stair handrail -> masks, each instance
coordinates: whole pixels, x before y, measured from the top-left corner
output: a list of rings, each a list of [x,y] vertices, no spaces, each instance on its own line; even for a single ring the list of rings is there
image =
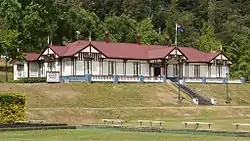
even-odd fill
[[[189,93],[182,89],[180,90],[187,94],[190,98],[194,99],[193,95],[189,94]],[[178,86],[178,83],[180,85],[182,84],[178,82],[174,82],[170,81],[170,83],[175,85],[177,88],[181,86]]]
[[[200,92],[198,92],[191,86],[190,86],[186,83],[184,83],[184,86],[188,88],[196,94],[201,97],[205,99],[206,100],[211,102],[211,99],[208,97],[204,95]]]

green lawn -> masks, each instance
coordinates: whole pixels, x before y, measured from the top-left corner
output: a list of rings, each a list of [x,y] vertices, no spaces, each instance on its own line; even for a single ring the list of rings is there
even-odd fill
[[[241,138],[226,136],[201,135],[183,134],[179,134],[157,133],[149,133],[117,131],[98,129],[87,130],[85,129],[81,129],[77,130],[51,130],[33,131],[29,131],[7,132],[1,132],[0,134],[1,136],[0,141],[85,141],[83,140],[92,141],[98,141],[96,140],[103,141],[181,141],[235,141],[249,141],[250,138]]]
[[[125,126],[140,126],[136,121],[141,119],[148,120],[163,120],[167,123],[163,124],[165,128],[176,129],[183,129],[185,128],[182,122],[187,121],[193,121],[210,122],[214,123],[211,130],[235,131],[235,127],[231,123],[250,123],[249,115],[250,111],[250,107],[224,107],[169,107],[141,108],[143,107],[135,108],[129,108],[101,109],[103,108],[98,109],[72,108],[34,108],[28,109],[27,115],[28,119],[44,119],[49,122],[59,122],[66,123],[74,125],[85,124],[103,124],[101,120],[106,118],[115,119],[121,119],[126,120]],[[245,131],[250,131],[250,127],[240,127],[240,130]],[[203,125],[198,129],[208,129],[208,126]],[[190,126],[190,128],[194,129],[194,126]],[[149,127],[149,124],[145,125]]]

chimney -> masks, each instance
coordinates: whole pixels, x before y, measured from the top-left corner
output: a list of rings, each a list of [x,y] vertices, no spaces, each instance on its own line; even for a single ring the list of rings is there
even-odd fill
[[[168,34],[166,37],[167,43],[167,47],[168,47],[172,46],[170,44],[170,36]]]
[[[139,32],[137,35],[137,44],[140,44],[140,37],[141,37]]]
[[[107,30],[105,33],[105,41],[108,42],[109,42],[109,32]]]

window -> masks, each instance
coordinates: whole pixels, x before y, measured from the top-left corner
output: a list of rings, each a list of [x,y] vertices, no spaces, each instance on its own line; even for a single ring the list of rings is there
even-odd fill
[[[110,75],[114,75],[116,72],[116,63],[113,61],[109,61],[108,64],[108,74]]]
[[[200,65],[194,65],[194,77],[200,77]]]
[[[137,62],[134,62],[134,75],[138,76],[141,72],[141,63]]]

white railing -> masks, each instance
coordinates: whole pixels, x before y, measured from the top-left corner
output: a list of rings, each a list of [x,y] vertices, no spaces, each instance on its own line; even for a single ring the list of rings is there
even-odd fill
[[[206,83],[215,83],[220,84],[224,83],[224,79],[223,81],[224,78],[206,78]],[[202,78],[186,78],[185,76],[184,81],[187,83],[200,83],[204,82],[202,80]],[[228,82],[230,84],[240,84],[243,82],[239,79],[229,79]]]
[[[91,81],[98,82],[113,82],[114,80],[114,76],[104,75],[93,75]]]
[[[139,76],[118,76],[118,82],[140,82]]]
[[[163,82],[163,77],[159,76],[160,77],[151,76],[147,76],[145,77],[144,78],[144,82],[148,82],[153,83],[151,82],[158,83],[156,82],[160,83],[158,82]]]

